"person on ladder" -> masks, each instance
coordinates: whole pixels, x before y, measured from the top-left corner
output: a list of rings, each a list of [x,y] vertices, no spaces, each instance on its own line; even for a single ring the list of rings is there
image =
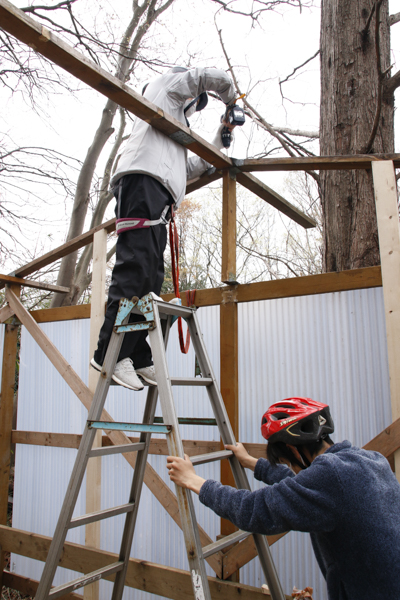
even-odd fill
[[[225,446],[234,453],[242,466],[255,472],[255,478],[267,484],[264,488],[254,491],[240,490],[197,476],[189,458],[167,457],[167,466],[171,481],[200,495],[201,502],[243,530],[266,535],[273,535],[293,530],[310,532],[315,555],[327,584],[329,600],[383,600],[400,597],[400,570],[398,562],[400,554],[400,486],[386,459],[379,453],[360,449],[351,445],[349,441],[334,443],[329,436],[335,430],[328,405],[305,398],[289,398],[271,405],[262,418],[261,433],[267,441],[267,459],[256,459],[249,455],[242,444]]]
[[[98,346],[90,363],[93,368],[101,370],[114,324],[121,298],[142,297],[151,292],[159,296],[164,277],[164,265],[163,258],[167,237],[166,225],[171,213],[171,208],[177,208],[184,197],[187,181],[200,175],[213,165],[196,156],[187,158],[187,149],[137,117],[130,137],[120,159],[117,171],[111,181],[116,199],[117,235],[116,259],[109,291],[105,319],[99,335]],[[211,68],[191,68],[175,67],[146,85],[142,92],[145,98],[182,123],[189,125],[188,117],[205,107],[208,101],[207,91],[216,92],[228,107],[235,100],[235,91],[230,77],[222,70]],[[138,375],[151,386],[156,384],[151,350],[146,340],[147,331],[131,333],[125,336],[112,379],[117,383],[133,390],[143,390],[143,384]],[[225,127],[234,128],[223,120],[212,143],[222,150],[221,130]]]

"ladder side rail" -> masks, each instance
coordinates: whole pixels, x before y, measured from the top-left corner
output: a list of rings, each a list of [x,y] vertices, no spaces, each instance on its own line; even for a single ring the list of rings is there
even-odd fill
[[[96,429],[89,429],[86,423],[68,486],[57,524],[36,594],[35,600],[46,600],[48,597],[69,528],[68,527],[71,520],[85,472],[90,453],[96,433]],[[103,369],[107,374],[105,378],[100,376],[89,412],[89,418],[94,420],[99,419],[104,405],[114,368],[123,340],[124,334],[117,334],[113,332],[107,351]]]
[[[222,441],[225,444],[236,445],[236,441],[223,400],[221,393],[216,383],[216,379],[211,365],[198,322],[197,316],[194,312],[193,319],[188,321],[188,324],[194,348],[201,370],[203,376],[212,377],[214,383],[206,388],[209,396],[211,405],[217,422]],[[257,534],[253,534],[261,565],[269,587],[273,600],[284,600],[285,597],[281,586],[268,544],[264,536]],[[240,464],[234,455],[229,458],[236,485],[240,489],[245,489],[250,490],[250,486],[248,480],[245,470]]]
[[[142,432],[140,436],[140,443],[144,443],[144,448],[139,452],[135,466],[130,494],[129,502],[134,503],[134,509],[126,518],[120,547],[119,560],[124,562],[124,566],[122,570],[117,573],[113,587],[112,600],[121,600],[124,589],[129,558],[134,534],[144,477],[149,451],[151,439],[151,432]],[[143,418],[143,424],[153,424],[158,398],[158,387],[150,387],[148,391]],[[164,345],[165,351],[168,343],[171,323],[170,315],[167,320],[164,320],[162,326]]]
[[[134,505],[133,510],[127,514],[120,546],[119,561],[123,561],[124,565],[122,569],[117,573],[113,587],[112,600],[121,600],[124,588],[128,564],[137,517],[145,472],[151,439],[151,432],[142,432],[140,436],[140,442],[144,442],[145,446],[138,454],[133,476],[129,498],[129,502]],[[152,423],[156,410],[158,395],[158,391],[157,387],[150,387],[148,391],[145,409],[143,419],[143,423]]]
[[[192,497],[190,491],[175,485],[186,548],[194,595],[196,600],[200,599],[211,600],[211,596],[202,551],[198,527]],[[173,425],[171,432],[166,436],[169,454],[175,456],[184,457],[183,446],[179,431],[178,419],[176,413],[173,398],[171,382],[168,371],[165,352],[163,352],[158,307],[155,306],[154,315],[156,327],[149,334],[155,368],[157,373],[158,389],[163,419],[165,424]],[[191,309],[190,316],[187,321],[190,322],[194,311]]]

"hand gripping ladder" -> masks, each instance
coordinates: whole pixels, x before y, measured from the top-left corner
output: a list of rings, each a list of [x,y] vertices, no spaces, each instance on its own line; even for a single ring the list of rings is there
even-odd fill
[[[123,593],[151,436],[154,432],[166,434],[169,455],[184,457],[172,392],[172,385],[205,385],[207,390],[223,444],[235,444],[235,439],[222,398],[216,384],[216,380],[204,345],[195,310],[161,301],[150,294],[140,299],[134,298],[130,301],[122,298],[100,377],[93,398],[87,421],[57,525],[35,598],[39,600],[54,599],[115,573],[115,578],[111,600],[121,600]],[[148,329],[158,385],[149,387],[142,424],[132,424],[100,421],[114,369],[125,333]],[[67,534],[69,529],[124,513],[126,514],[118,561],[57,587],[51,587]],[[75,518],[72,516],[89,458],[110,454],[137,452],[137,456],[129,499],[126,504]],[[239,531],[202,549],[192,498],[189,491],[176,486],[176,491],[195,600],[211,600],[204,559],[216,552],[248,536],[248,532]],[[202,374],[202,378],[174,378],[169,376],[166,360],[165,350],[172,318],[180,315],[187,321],[194,349]],[[284,600],[284,595],[273,563],[265,536],[254,534],[254,539],[262,566],[273,600]],[[131,431],[140,432],[139,442],[116,446],[91,449],[97,429]],[[223,459],[229,459],[237,488],[250,489],[246,474],[238,461],[230,451],[221,451],[192,457],[193,465]],[[157,424],[155,414],[158,396],[160,400],[163,424]],[[128,323],[131,312],[142,315],[145,320],[135,323]]]

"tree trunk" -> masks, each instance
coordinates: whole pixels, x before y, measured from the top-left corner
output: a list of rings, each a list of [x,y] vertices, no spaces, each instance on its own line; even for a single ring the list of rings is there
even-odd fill
[[[321,86],[320,149],[321,155],[341,155],[363,153],[394,153],[394,110],[393,95],[384,96],[383,87],[389,75],[384,72],[390,67],[390,30],[388,12],[388,0],[322,0],[321,40]],[[326,271],[338,271],[376,265],[380,263],[377,225],[371,171],[358,170],[348,171],[321,171],[321,190],[324,236],[324,266]],[[380,23],[377,35],[375,29],[377,14]],[[374,136],[374,121],[377,126]]]

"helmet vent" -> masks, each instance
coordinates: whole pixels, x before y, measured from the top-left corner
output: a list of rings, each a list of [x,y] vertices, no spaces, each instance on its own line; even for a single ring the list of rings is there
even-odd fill
[[[276,413],[272,415],[271,414],[271,419],[275,421],[287,418],[290,416],[286,413],[282,413],[284,412],[280,413]]]

